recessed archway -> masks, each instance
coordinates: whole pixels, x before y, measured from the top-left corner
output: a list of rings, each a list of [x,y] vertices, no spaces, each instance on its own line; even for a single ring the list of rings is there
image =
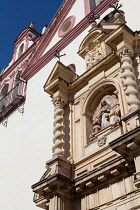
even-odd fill
[[[116,96],[116,102],[117,100],[120,102],[118,102],[120,106],[120,112],[122,116],[124,114],[123,110],[121,94],[120,88],[119,84],[115,83],[113,80],[109,80],[107,81],[102,82],[92,89],[89,94],[85,100],[85,102],[83,108],[83,112],[85,117],[84,120],[86,120],[82,123],[86,124],[86,128],[85,137],[87,139],[87,143],[89,143],[90,142],[89,137],[90,135],[93,131],[93,117],[95,117],[95,115],[94,114],[97,109],[97,107],[101,104],[101,100],[107,96],[109,97]]]

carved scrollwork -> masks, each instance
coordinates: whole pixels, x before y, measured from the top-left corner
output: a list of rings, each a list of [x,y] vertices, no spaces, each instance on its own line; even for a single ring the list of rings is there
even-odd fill
[[[104,49],[102,47],[100,42],[98,41],[96,41],[96,42],[92,44],[90,43],[89,43],[87,51],[88,51],[85,57],[86,64],[86,68],[88,69],[90,68],[95,64],[105,57],[106,54]],[[93,48],[92,50],[89,48]]]
[[[122,58],[128,56],[130,57],[131,56],[131,52],[128,48],[124,47],[125,48],[120,49],[118,52],[119,57]]]

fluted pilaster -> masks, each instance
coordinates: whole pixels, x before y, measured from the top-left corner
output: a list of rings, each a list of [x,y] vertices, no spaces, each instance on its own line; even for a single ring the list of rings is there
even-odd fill
[[[49,210],[64,210],[64,201],[57,195],[55,195],[51,200],[50,198]]]
[[[140,107],[140,103],[139,96],[138,87],[136,81],[135,75],[134,73],[134,69],[132,65],[132,61],[130,57],[131,53],[129,52],[131,51],[126,48],[124,48],[120,50],[119,54],[121,58],[122,65],[121,67],[122,71],[122,75],[124,87],[124,91],[126,98],[126,102],[128,106],[128,111],[132,110],[134,108]]]
[[[57,98],[53,100],[54,108],[54,119],[53,126],[54,124],[53,135],[54,133],[53,142],[54,144],[52,149],[53,153],[53,157],[54,156],[58,155],[63,156],[64,152],[63,150],[64,142],[63,140],[64,136],[63,129],[64,131],[64,126],[63,124],[64,120],[63,116],[64,112],[63,107],[65,103],[65,100],[61,98]]]

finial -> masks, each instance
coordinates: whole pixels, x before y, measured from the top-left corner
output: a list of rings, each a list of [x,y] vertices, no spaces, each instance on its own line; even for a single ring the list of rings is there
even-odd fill
[[[92,13],[89,17],[89,22],[92,23],[96,23],[96,19],[99,19],[99,16],[94,13]]]
[[[32,21],[30,22],[30,26],[28,26],[34,30],[36,30],[34,26],[35,26],[34,22]]]
[[[110,7],[114,9],[115,12],[120,13],[122,11],[119,10],[122,6],[123,5],[118,2],[121,0],[116,0],[115,3],[111,4]]]
[[[67,54],[60,55],[60,51],[58,50],[55,51],[57,52],[53,55],[58,58],[60,62],[60,59],[61,57],[66,55]]]
[[[47,25],[44,25],[43,29],[42,27],[42,31],[41,34],[44,34],[46,31],[48,26]]]

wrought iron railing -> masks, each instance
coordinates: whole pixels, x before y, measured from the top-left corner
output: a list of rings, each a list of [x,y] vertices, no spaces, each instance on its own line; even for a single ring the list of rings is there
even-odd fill
[[[21,99],[25,98],[26,84],[25,82],[21,81],[19,83],[15,85],[15,87],[10,90],[7,94],[0,99],[0,113],[4,111],[7,107],[8,108],[9,105],[12,104],[12,107],[20,101],[21,101]]]

